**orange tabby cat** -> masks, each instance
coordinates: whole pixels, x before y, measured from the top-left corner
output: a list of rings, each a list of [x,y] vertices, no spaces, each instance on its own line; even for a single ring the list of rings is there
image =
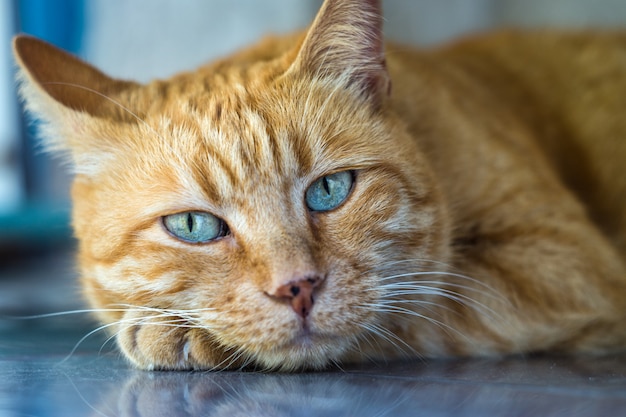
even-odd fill
[[[383,52],[379,0],[327,0],[306,34],[265,40],[256,46],[198,70],[145,85],[111,79],[89,65],[41,41],[21,35],[14,43],[26,106],[44,121],[43,131],[48,149],[68,155],[75,173],[73,222],[79,242],[83,290],[99,318],[116,334],[120,348],[134,365],[147,369],[212,369],[248,366],[284,370],[320,368],[332,363],[423,356],[488,355],[544,351],[603,353],[626,348],[626,56],[626,33],[537,33],[503,32],[472,38],[439,50],[419,51],[390,44]]]

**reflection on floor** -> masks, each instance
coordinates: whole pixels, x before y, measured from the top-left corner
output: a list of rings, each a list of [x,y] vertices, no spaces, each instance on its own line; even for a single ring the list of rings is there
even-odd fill
[[[81,319],[56,318],[39,320],[2,321],[0,333],[0,416],[131,416],[135,417],[222,416],[226,417],[241,416],[479,416],[611,416],[626,415],[626,357],[569,359],[549,357],[402,363],[358,367],[314,373],[290,374],[269,374],[249,372],[146,372],[134,370],[127,365],[103,335],[87,337],[68,358],[75,346],[89,330]]]
[[[269,374],[249,372],[142,372],[130,368],[115,349],[113,342],[100,332],[83,339],[96,325],[81,314],[35,319],[8,319],[7,315],[24,315],[66,310],[79,306],[73,293],[75,285],[69,258],[54,257],[30,261],[28,267],[17,265],[0,271],[0,417],[67,416],[130,416],[135,417],[222,416],[226,417],[341,416],[349,417],[416,416],[555,416],[574,417],[626,415],[626,355],[608,358],[560,358],[542,357],[487,360],[435,361],[370,365],[312,373],[290,374]]]

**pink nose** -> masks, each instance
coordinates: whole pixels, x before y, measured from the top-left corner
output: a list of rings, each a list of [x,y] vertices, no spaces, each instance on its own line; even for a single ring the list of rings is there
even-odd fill
[[[276,298],[284,299],[290,302],[292,308],[300,317],[305,318],[309,315],[313,307],[314,301],[314,290],[322,280],[320,277],[312,276],[308,276],[303,278],[291,281],[279,287],[274,291],[270,295]]]

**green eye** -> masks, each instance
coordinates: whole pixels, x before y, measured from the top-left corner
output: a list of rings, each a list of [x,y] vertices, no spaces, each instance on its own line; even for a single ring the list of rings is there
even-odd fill
[[[181,213],[165,216],[162,219],[164,227],[175,237],[183,241],[191,243],[205,243],[227,235],[228,229],[224,221],[209,213],[203,212],[183,212]]]
[[[309,209],[313,211],[327,211],[335,209],[345,201],[351,191],[353,182],[353,175],[351,171],[344,171],[322,177],[316,180],[308,189],[305,196],[306,203]]]

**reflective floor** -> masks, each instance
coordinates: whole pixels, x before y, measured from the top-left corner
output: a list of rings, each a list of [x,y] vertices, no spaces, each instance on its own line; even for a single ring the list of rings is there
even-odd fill
[[[70,254],[1,265],[0,272],[0,417],[87,416],[131,416],[135,417],[222,416],[228,417],[339,416],[351,417],[414,416],[528,416],[599,417],[626,416],[626,356],[607,358],[512,358],[501,360],[436,361],[374,365],[315,373],[295,374],[268,374],[247,372],[189,373],[141,372],[129,367],[101,333],[84,338],[95,326],[81,314],[41,319],[15,320],[7,317],[67,310],[79,307]]]
[[[100,337],[92,336],[81,342],[75,352],[71,351],[87,331],[84,322],[64,318],[20,321],[0,321],[0,416],[112,416],[172,417],[183,416],[268,416],[483,416],[626,416],[626,357],[602,358],[514,358],[502,360],[471,360],[440,362],[422,362],[375,365],[316,373],[292,374],[269,374],[246,372],[193,373],[136,371],[127,366],[112,346]]]

